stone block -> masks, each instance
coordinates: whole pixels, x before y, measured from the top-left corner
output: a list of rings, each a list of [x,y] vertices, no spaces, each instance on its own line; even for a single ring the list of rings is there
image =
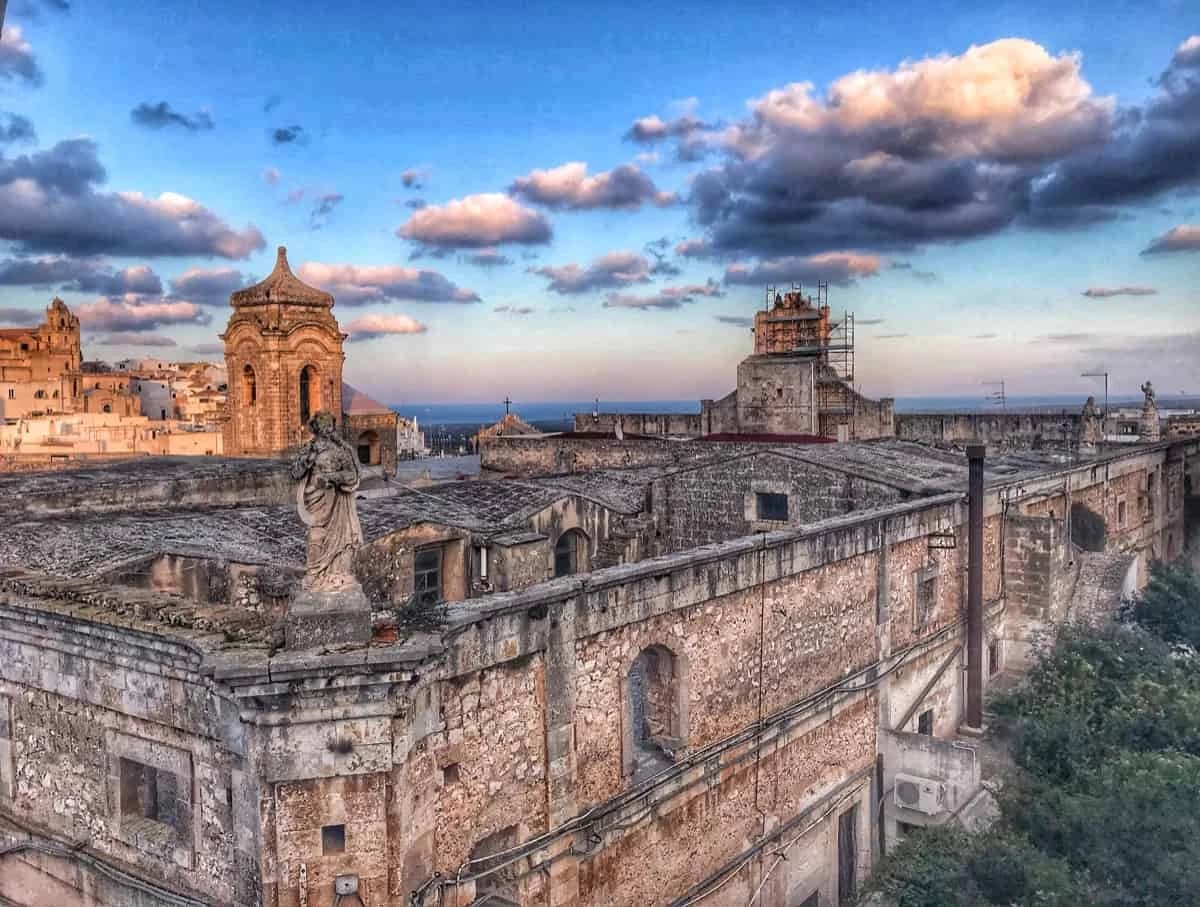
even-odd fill
[[[347,644],[367,645],[371,637],[370,605],[360,586],[356,585],[340,592],[323,592],[301,591],[289,606],[286,619],[286,646],[290,649],[304,649]]]

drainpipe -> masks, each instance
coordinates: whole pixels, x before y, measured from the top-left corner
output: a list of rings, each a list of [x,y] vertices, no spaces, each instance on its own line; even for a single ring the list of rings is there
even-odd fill
[[[967,445],[967,453],[969,469],[968,510],[969,535],[968,540],[967,650],[967,685],[966,726],[974,730],[982,730],[983,653],[983,510],[985,444],[975,443]]]

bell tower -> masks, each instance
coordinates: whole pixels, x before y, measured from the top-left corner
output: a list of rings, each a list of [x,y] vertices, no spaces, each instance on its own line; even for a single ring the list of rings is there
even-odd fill
[[[343,335],[332,312],[334,297],[300,281],[290,270],[284,246],[279,247],[274,271],[259,284],[231,293],[230,302],[233,311],[222,337],[228,374],[227,418],[224,427],[224,450],[227,455],[270,457],[282,455],[308,438],[307,419],[319,410],[328,410],[341,424],[342,414]]]

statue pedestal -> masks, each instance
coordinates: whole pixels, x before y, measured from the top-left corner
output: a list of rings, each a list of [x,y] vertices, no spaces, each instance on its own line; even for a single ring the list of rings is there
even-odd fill
[[[321,591],[301,590],[288,607],[285,626],[286,644],[287,649],[306,649],[332,645],[358,644],[365,645],[370,641],[372,633],[370,605],[360,586],[356,584],[339,591]]]

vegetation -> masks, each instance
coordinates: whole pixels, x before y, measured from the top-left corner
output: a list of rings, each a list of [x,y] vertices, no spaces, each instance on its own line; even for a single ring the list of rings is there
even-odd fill
[[[956,826],[929,829],[910,836],[882,864],[866,888],[864,902],[910,907],[976,907],[980,905],[1170,905],[1195,904],[1200,898],[1200,655],[1200,576],[1184,566],[1155,566],[1148,586],[1129,612],[1129,622],[1103,627],[1068,626],[1041,656],[1019,689],[993,705],[1010,728],[1016,769],[995,792],[1002,817],[991,830],[973,835]]]

